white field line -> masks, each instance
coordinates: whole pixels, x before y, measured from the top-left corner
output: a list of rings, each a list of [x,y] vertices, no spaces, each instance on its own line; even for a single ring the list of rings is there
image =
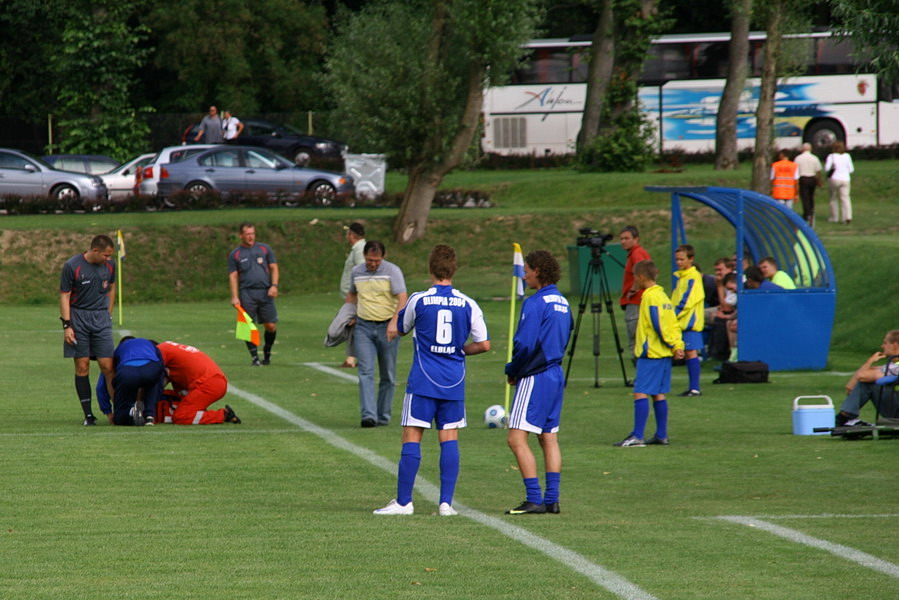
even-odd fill
[[[565,566],[586,577],[601,587],[625,600],[657,600],[653,596],[619,575],[590,561],[580,554],[562,547],[523,528],[511,524],[501,519],[487,515],[458,503],[453,504],[459,514],[493,529],[508,537],[560,562]],[[302,418],[254,394],[244,391],[229,384],[229,392],[319,437],[328,444],[348,452],[391,474],[396,475],[397,464],[395,460],[387,460],[369,449],[353,443],[329,430]],[[435,506],[439,501],[439,488],[420,476],[416,480],[416,491]],[[337,374],[347,378],[347,375],[335,370]],[[402,518],[398,517],[372,517],[377,518]]]
[[[836,556],[899,579],[899,565],[878,558],[874,556],[850,547],[813,537],[796,530],[771,523],[766,520],[773,517],[762,518],[746,516],[716,516],[715,519],[759,529],[793,542],[828,552]],[[894,515],[883,515],[889,517]]]
[[[349,372],[332,367],[316,362],[307,362],[298,364],[309,367],[319,371],[354,383],[358,383],[358,377],[355,373],[355,369],[349,370]]]

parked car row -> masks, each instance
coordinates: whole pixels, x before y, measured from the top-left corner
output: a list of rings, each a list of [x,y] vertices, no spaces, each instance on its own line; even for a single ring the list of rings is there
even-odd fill
[[[354,181],[350,175],[305,167],[312,157],[342,158],[348,147],[340,142],[306,135],[286,126],[251,119],[245,121],[243,135],[227,144],[188,144],[164,148],[160,152],[142,154],[121,165],[112,158],[96,155],[49,155],[40,159],[14,149],[0,149],[0,195],[47,196],[64,201],[64,208],[73,210],[110,201],[121,201],[136,194],[164,199],[180,193],[196,196],[211,191],[227,194],[260,192],[283,200],[309,195],[318,205],[327,205],[354,192]],[[198,125],[184,132],[183,141],[192,140],[197,136]]]

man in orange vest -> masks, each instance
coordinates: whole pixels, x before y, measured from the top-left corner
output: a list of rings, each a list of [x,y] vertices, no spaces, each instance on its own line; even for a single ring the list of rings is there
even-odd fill
[[[797,164],[787,158],[786,150],[779,150],[777,157],[777,161],[772,164],[770,175],[772,186],[771,197],[784,206],[791,209],[798,193],[798,181],[799,177]]]

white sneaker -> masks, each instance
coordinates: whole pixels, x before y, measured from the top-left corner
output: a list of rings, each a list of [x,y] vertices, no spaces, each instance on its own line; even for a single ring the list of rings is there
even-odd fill
[[[392,499],[385,507],[372,511],[374,515],[412,515],[414,512],[413,503],[411,502],[405,505],[401,505],[397,503],[396,499]]]
[[[458,514],[456,510],[449,504],[444,502],[439,505],[438,512],[440,516],[454,516]]]

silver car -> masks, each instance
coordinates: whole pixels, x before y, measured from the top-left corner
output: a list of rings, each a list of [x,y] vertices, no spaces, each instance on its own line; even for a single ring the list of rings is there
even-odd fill
[[[173,146],[164,148],[150,161],[142,168],[138,178],[138,190],[141,195],[156,196],[158,192],[157,185],[159,180],[160,166],[166,163],[173,163],[184,158],[215,146],[216,145],[189,145]]]
[[[113,201],[122,199],[134,194],[137,183],[136,173],[149,163],[152,158],[156,156],[156,153],[145,153],[119,166],[111,171],[100,176],[108,188],[109,195],[109,199]]]
[[[351,195],[354,190],[353,178],[346,174],[299,167],[289,160],[271,151],[256,147],[228,145],[212,148],[173,163],[162,165],[158,187],[160,196],[169,197],[182,190],[196,196],[209,191],[228,193],[244,193],[263,192],[275,197],[295,198],[309,195],[318,205],[330,205],[337,199]]]
[[[63,208],[74,209],[83,208],[84,203],[106,201],[108,196],[107,187],[98,176],[56,170],[40,160],[18,150],[0,148],[0,195],[33,196],[48,196],[60,200]]]

